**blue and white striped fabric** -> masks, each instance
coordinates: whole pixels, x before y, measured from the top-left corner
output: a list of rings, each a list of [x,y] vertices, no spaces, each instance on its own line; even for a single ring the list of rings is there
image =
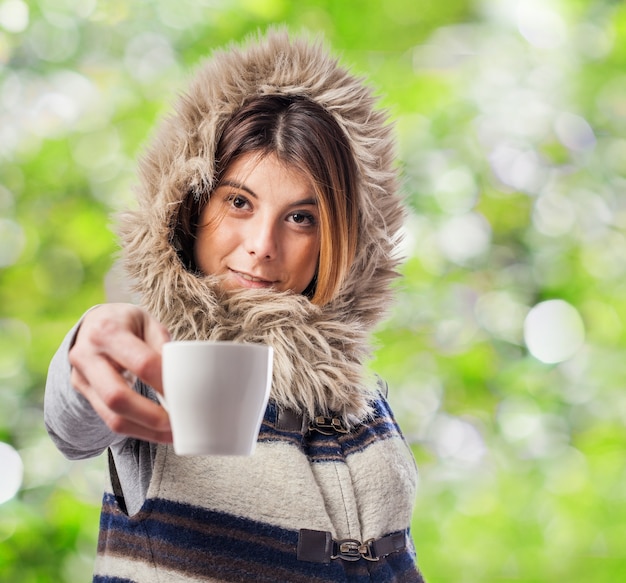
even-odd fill
[[[102,510],[100,539],[94,583],[135,583],[163,581],[198,582],[233,582],[238,581],[275,582],[422,582],[409,535],[407,548],[373,561],[362,559],[352,562],[338,558],[326,563],[305,562],[296,558],[300,528],[331,532],[333,538],[365,541],[404,531],[408,533],[417,479],[415,462],[383,397],[374,404],[375,413],[369,421],[354,428],[348,433],[325,435],[315,431],[304,433],[277,428],[277,410],[272,402],[267,409],[255,454],[249,458],[209,457],[178,457],[169,446],[159,447],[152,480],[144,506],[138,514],[129,518],[122,510],[111,492],[105,493]]]

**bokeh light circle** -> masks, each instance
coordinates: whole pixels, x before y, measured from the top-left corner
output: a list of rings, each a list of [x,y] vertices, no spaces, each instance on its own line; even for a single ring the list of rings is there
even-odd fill
[[[533,307],[529,312],[524,323],[524,339],[529,352],[536,358],[545,363],[553,364],[565,361],[572,357],[584,343],[585,337],[585,328],[581,317],[576,309],[570,304],[563,300],[556,299],[542,302]]]
[[[7,502],[17,494],[22,484],[24,469],[22,460],[18,452],[10,445],[6,443],[0,442],[0,467],[2,471],[0,479],[0,504]]]

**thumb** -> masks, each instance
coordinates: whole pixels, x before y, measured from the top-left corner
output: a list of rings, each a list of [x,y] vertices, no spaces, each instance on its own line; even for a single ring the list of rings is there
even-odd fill
[[[146,315],[143,332],[144,338],[144,342],[155,352],[155,366],[152,372],[151,385],[158,393],[163,393],[162,381],[161,356],[163,345],[171,340],[171,336],[169,332],[160,322],[148,315]]]

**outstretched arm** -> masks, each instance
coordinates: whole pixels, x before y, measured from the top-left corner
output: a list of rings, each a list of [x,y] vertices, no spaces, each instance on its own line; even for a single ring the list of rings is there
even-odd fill
[[[162,407],[133,390],[131,378],[137,377],[161,393],[161,347],[169,338],[168,332],[142,308],[128,304],[106,304],[92,309],[67,336],[51,362],[46,386],[45,405],[45,422],[52,439],[66,456],[75,459],[98,455],[107,447],[127,437],[132,437],[153,442],[171,442],[171,431],[167,414]]]

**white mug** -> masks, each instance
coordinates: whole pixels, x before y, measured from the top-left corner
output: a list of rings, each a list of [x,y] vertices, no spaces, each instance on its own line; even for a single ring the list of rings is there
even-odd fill
[[[270,393],[272,375],[273,349],[266,345],[229,342],[201,341],[174,341],[164,344],[162,354],[162,372],[164,396],[161,400],[169,415],[172,428],[174,451],[179,455],[232,455],[245,456],[253,454]]]

